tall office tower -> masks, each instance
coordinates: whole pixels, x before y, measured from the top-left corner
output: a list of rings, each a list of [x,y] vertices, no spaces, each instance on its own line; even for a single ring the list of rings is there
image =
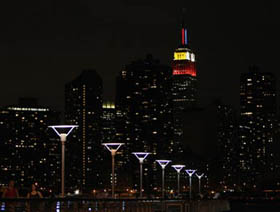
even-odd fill
[[[22,189],[29,189],[31,183],[37,182],[42,189],[57,191],[56,189],[59,184],[58,179],[60,179],[60,158],[59,143],[56,138],[51,132],[47,130],[48,126],[59,122],[59,113],[54,111],[47,107],[39,106],[37,103],[37,99],[31,98],[20,98],[18,104],[0,108],[0,138],[1,142],[0,155],[0,174],[2,183],[7,183],[10,179],[14,179]]]
[[[66,147],[66,172],[68,188],[72,189],[81,188],[84,192],[102,185],[103,181],[100,175],[101,165],[103,159],[102,155],[104,151],[101,144],[102,136],[101,122],[102,118],[102,101],[103,83],[101,78],[95,70],[84,70],[81,74],[72,81],[65,85],[65,120],[67,124],[74,124],[79,126],[73,133],[67,142]]]
[[[239,128],[240,149],[239,162],[241,173],[243,173],[244,177],[241,181],[244,185],[249,185],[253,183],[257,183],[263,179],[264,173],[268,174],[273,171],[274,167],[272,150],[273,138],[273,132],[276,116],[276,79],[272,73],[265,72],[261,72],[255,67],[251,67],[248,73],[243,73],[240,78],[240,124]]]
[[[189,46],[186,27],[182,23],[181,34],[181,43],[179,47],[175,50],[172,65],[173,72],[172,73],[172,101],[173,105],[174,127],[174,147],[177,153],[183,154],[182,141],[183,132],[182,119],[182,113],[187,110],[190,110],[196,107],[197,103],[197,85],[196,68],[196,64],[195,55]]]
[[[231,186],[236,183],[236,176],[238,175],[237,170],[237,162],[238,158],[236,153],[237,145],[237,121],[235,112],[232,106],[224,104],[218,101],[216,105],[217,107],[217,135],[219,152],[218,156],[220,160],[219,164],[219,168],[221,176],[220,183],[226,186]]]
[[[172,94],[174,107],[178,108],[182,110],[187,109],[185,108],[195,107],[197,102],[197,92],[196,63],[195,56],[194,52],[190,49],[187,36],[187,30],[183,23],[181,31],[182,41],[179,47],[175,50],[172,65],[173,73],[172,78]]]
[[[102,142],[105,143],[115,142],[116,130],[115,122],[116,118],[116,112],[115,105],[113,102],[109,102],[109,101],[107,102],[103,102],[102,109],[103,109],[102,116]]]
[[[172,109],[170,103],[170,92],[171,82],[170,78],[172,71],[169,67],[161,64],[150,55],[148,55],[146,59],[135,61],[125,67],[125,68],[120,74],[117,79],[117,91],[116,95],[117,113],[117,120],[119,127],[117,125],[117,139],[121,140],[126,143],[125,150],[125,158],[133,157],[130,152],[137,151],[145,151],[153,153],[148,159],[169,158],[169,153],[173,152],[170,145],[173,141],[172,114]],[[153,169],[158,169],[157,165],[153,162]],[[151,185],[154,179],[150,176],[150,183]],[[150,168],[146,168],[149,169],[145,171],[152,173]],[[135,161],[135,158],[131,158],[131,161]]]
[[[102,109],[103,109],[101,120],[102,120],[101,126],[102,128],[101,133],[102,131],[102,143],[106,143],[123,142],[121,141],[116,141],[116,111],[114,102],[110,101],[103,101]],[[103,151],[104,155],[103,169],[100,173],[105,181],[103,183],[107,186],[111,185],[112,181],[112,178],[108,178],[108,176],[111,176],[111,158],[108,151],[104,149]],[[122,157],[123,155],[123,149],[125,148],[120,148],[120,149],[117,153],[117,159],[115,162],[115,183],[119,183],[120,178],[119,175],[119,169],[123,167],[122,166],[124,161]]]

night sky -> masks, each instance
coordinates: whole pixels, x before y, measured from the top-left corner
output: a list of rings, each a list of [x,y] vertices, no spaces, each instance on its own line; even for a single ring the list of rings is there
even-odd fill
[[[62,110],[64,102],[64,84],[80,74],[81,70],[87,68],[95,68],[104,80],[104,99],[114,99],[115,85],[115,78],[124,65],[135,59],[142,58],[148,53],[152,54],[163,63],[170,65],[174,49],[179,45],[180,25],[182,14],[182,8],[186,7],[185,21],[188,27],[191,47],[196,52],[198,73],[200,97],[202,104],[206,104],[216,97],[221,97],[225,102],[238,106],[239,100],[239,79],[240,73],[247,71],[249,64],[258,64],[262,71],[269,71],[275,73],[278,78],[280,37],[279,23],[280,17],[275,1],[266,0],[259,3],[255,1],[225,1],[221,2],[207,1],[186,1],[178,0],[174,1],[150,0],[118,0],[110,1],[82,0],[74,2],[65,0],[17,1],[1,2],[0,11],[0,67],[1,73],[0,90],[1,106],[16,103],[19,96],[30,96],[39,97],[41,104]]]

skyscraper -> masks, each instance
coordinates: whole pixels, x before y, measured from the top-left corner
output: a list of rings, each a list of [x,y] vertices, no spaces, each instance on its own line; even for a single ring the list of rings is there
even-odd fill
[[[255,67],[251,67],[248,73],[242,74],[240,80],[240,118],[239,135],[240,147],[239,164],[241,173],[244,173],[245,177],[242,181],[243,184],[250,184],[258,182],[258,177],[263,176],[263,174],[272,172],[274,168],[272,148],[273,140],[273,132],[276,116],[276,79],[272,73],[265,72],[261,72]]]
[[[197,102],[197,84],[196,61],[194,52],[190,48],[189,46],[186,27],[182,23],[181,36],[182,40],[180,46],[175,50],[172,65],[173,72],[172,73],[172,97],[174,108],[182,110],[187,109],[185,108],[195,107]]]
[[[15,179],[22,189],[28,189],[31,183],[37,182],[41,188],[55,191],[60,179],[60,158],[59,143],[54,135],[47,131],[48,125],[52,125],[58,122],[60,118],[59,113],[52,110],[48,107],[39,106],[36,98],[20,98],[18,104],[0,108],[0,138],[1,142],[0,155],[0,170],[1,182],[7,183],[11,179]]]
[[[191,110],[197,106],[197,88],[196,65],[195,55],[189,46],[188,39],[187,30],[183,22],[181,30],[181,43],[179,47],[175,50],[172,65],[172,89],[171,91],[173,108],[174,126],[174,148],[176,152],[180,155],[179,153],[183,154],[182,141],[183,132],[183,128],[182,124],[183,122],[182,117],[182,113],[187,110]]]
[[[103,86],[102,79],[95,70],[84,70],[81,74],[72,81],[65,85],[65,120],[67,124],[74,124],[80,126],[74,131],[66,145],[66,169],[68,178],[65,182],[69,184],[68,187],[73,189],[82,187],[84,191],[100,186],[103,182],[100,176],[100,163],[104,157],[101,156],[102,152],[101,137],[102,100]]]
[[[116,122],[115,124],[116,116],[116,112],[115,105],[113,102],[109,102],[109,101],[107,102],[103,102],[102,109],[103,110],[102,115],[102,143],[108,143],[113,142],[115,141],[116,131]]]
[[[126,143],[125,150],[127,155],[131,155],[131,152],[136,151],[145,151],[153,153],[148,159],[168,158],[169,153],[174,151],[170,146],[173,142],[173,136],[172,109],[170,104],[171,74],[172,70],[167,66],[161,64],[150,55],[148,55],[146,59],[135,61],[125,67],[119,74],[117,84],[117,97],[116,101],[117,105],[117,110],[120,115],[118,117],[122,122],[117,122],[123,126],[119,129],[117,129],[117,138]],[[154,162],[151,168],[146,168],[151,175],[152,173],[151,169],[157,170],[158,168]],[[150,184],[151,189],[154,180],[152,176],[149,178]]]

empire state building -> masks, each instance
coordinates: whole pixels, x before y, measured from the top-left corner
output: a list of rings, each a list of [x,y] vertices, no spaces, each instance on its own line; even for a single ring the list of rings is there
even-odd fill
[[[175,50],[172,65],[173,72],[172,79],[173,77],[172,84],[172,95],[173,107],[179,110],[183,110],[195,107],[197,102],[197,92],[196,61],[194,52],[190,48],[188,43],[187,30],[183,23],[181,31],[181,45]]]
[[[173,149],[181,155],[184,155],[183,144],[183,119],[182,119],[184,111],[189,111],[196,108],[197,102],[197,82],[196,61],[194,52],[189,48],[188,41],[187,30],[182,23],[181,34],[181,42],[180,46],[176,49],[174,53],[174,57],[172,63],[172,88],[171,92],[172,98],[173,118],[174,124],[174,144]]]

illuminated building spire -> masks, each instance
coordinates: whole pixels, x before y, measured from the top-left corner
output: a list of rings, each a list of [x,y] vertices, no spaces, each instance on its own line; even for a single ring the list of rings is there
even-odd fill
[[[181,33],[182,45],[184,46],[188,45],[187,29],[185,26],[184,18],[185,14],[185,8],[183,8],[182,24],[181,27],[182,27],[181,29]]]

